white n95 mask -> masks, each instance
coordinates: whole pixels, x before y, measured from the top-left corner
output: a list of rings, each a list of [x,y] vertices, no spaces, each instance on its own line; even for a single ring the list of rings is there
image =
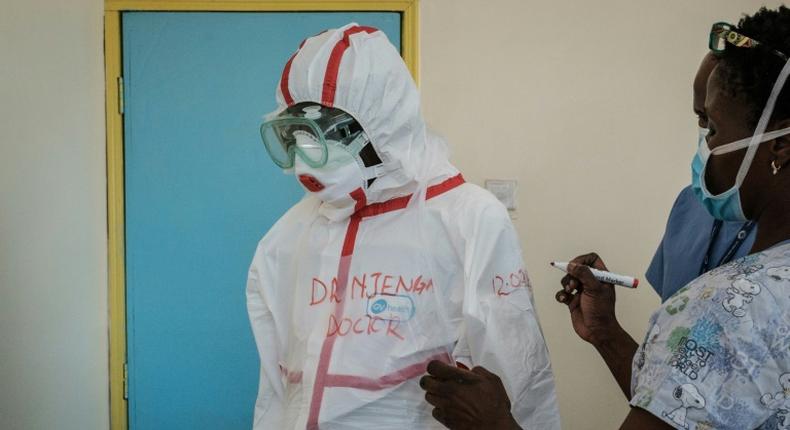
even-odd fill
[[[337,208],[345,207],[357,203],[350,194],[358,189],[365,189],[366,179],[363,170],[353,155],[337,143],[329,141],[327,145],[327,163],[321,167],[312,167],[302,159],[301,155],[297,155],[294,160],[294,172],[301,185],[309,192],[325,203]]]

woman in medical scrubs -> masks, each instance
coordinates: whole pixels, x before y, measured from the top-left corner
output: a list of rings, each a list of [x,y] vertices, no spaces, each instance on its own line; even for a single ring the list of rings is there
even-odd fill
[[[667,427],[698,429],[790,428],[790,222],[790,140],[787,129],[790,125],[790,89],[784,82],[790,72],[790,10],[783,8],[777,11],[762,10],[736,28],[723,24],[714,25],[711,34],[711,49],[720,59],[709,80],[705,107],[709,128],[705,141],[701,142],[693,164],[693,184],[697,197],[715,218],[725,221],[758,220],[759,226],[750,255],[714,270],[694,280],[668,300],[651,318],[648,333],[632,361],[631,405],[635,407],[625,422],[625,428],[641,428],[653,421],[656,428]],[[582,290],[608,288],[583,275]]]
[[[759,227],[750,254],[700,276],[667,300],[651,318],[646,337],[635,353],[610,342],[612,334],[622,330],[614,315],[614,286],[596,281],[587,266],[605,269],[603,261],[594,254],[577,258],[562,283],[576,334],[600,349],[609,349],[621,359],[610,363],[613,373],[630,373],[632,410],[623,422],[622,429],[790,429],[790,85],[784,84],[790,74],[790,9],[783,7],[776,10],[763,10],[742,20],[737,27],[720,23],[713,26],[710,36],[711,52],[720,58],[709,79],[705,108],[709,130],[699,144],[692,166],[694,194],[713,217],[723,221],[757,221]],[[422,384],[435,408],[434,416],[451,428],[470,428],[482,424],[494,424],[485,428],[519,428],[507,419],[509,404],[497,376],[481,368],[466,372],[433,362]]]

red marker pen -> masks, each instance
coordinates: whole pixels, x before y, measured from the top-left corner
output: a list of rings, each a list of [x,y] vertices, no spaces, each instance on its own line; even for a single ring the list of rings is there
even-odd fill
[[[639,285],[639,280],[633,277],[613,273],[606,271],[598,270],[590,267],[589,269],[594,277],[599,281],[634,289]],[[568,263],[566,262],[551,262],[550,265],[562,271],[567,273]]]

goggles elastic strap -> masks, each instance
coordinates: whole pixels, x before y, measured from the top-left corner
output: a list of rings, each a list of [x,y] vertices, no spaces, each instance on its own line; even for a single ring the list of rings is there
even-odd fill
[[[383,163],[373,166],[367,167],[364,170],[364,175],[366,180],[368,180],[381,177],[382,176],[393,171],[400,169],[401,165],[400,161],[395,161],[391,162]]]
[[[362,149],[369,141],[369,139],[365,132],[360,132],[347,146],[347,150],[353,154],[358,154]]]

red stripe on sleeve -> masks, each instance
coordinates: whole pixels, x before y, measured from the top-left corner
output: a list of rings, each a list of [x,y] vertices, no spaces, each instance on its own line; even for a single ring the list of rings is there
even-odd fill
[[[450,178],[439,184],[431,186],[427,189],[426,194],[426,200],[432,199],[465,183],[465,179],[463,177],[460,173],[455,176]]]

